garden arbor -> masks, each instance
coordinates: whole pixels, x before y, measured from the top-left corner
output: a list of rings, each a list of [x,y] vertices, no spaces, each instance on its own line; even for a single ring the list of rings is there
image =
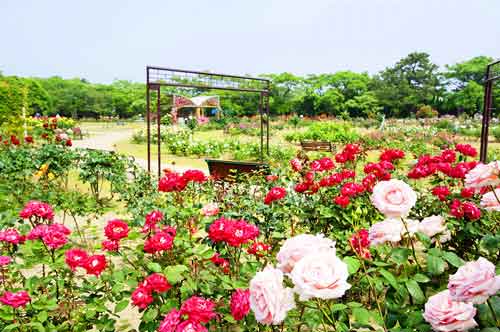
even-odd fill
[[[481,139],[480,158],[480,162],[486,162],[487,156],[488,139],[489,129],[489,125],[492,115],[492,111],[496,109],[493,106],[493,92],[494,84],[500,80],[500,60],[491,63],[487,66],[486,71],[484,83],[484,101],[482,123]]]
[[[267,79],[196,71],[166,68],[153,66],[146,66],[146,85],[147,89],[146,94],[147,101],[146,105],[147,111],[147,135],[148,171],[151,172],[151,92],[156,92],[156,99],[157,149],[158,177],[161,175],[161,145],[160,134],[161,112],[161,93],[162,87],[170,87],[182,89],[211,90],[223,90],[247,93],[256,93],[260,95],[258,106],[258,110],[260,115],[260,161],[264,161],[264,150],[267,155],[269,151],[269,103],[270,81]],[[229,164],[235,165],[235,161]],[[248,165],[255,163],[248,163]]]

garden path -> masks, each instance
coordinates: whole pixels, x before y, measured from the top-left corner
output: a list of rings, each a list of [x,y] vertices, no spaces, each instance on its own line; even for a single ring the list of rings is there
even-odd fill
[[[81,140],[73,140],[73,147],[78,148],[86,148],[120,152],[123,151],[117,150],[116,143],[125,140],[130,140],[135,130],[132,128],[127,128],[111,129],[85,138]],[[161,168],[171,168],[178,172],[182,172],[188,169],[195,169],[192,167],[185,167],[176,165],[175,167],[164,163]],[[143,168],[147,170],[147,160],[131,156],[135,158],[136,163]],[[155,175],[157,171],[157,163],[155,158],[151,163],[152,167],[152,171]],[[208,172],[204,169],[199,169],[206,173]]]

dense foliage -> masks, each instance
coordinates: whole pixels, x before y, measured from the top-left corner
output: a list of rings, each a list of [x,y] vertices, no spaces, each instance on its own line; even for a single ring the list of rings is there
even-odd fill
[[[426,104],[440,114],[465,112],[470,115],[480,111],[483,100],[482,81],[486,64],[492,61],[492,58],[481,56],[452,65],[448,65],[441,71],[431,60],[428,54],[415,52],[373,76],[367,74],[348,71],[341,71],[331,74],[299,76],[288,73],[261,75],[272,80],[272,86],[270,112],[274,115],[301,114],[311,116],[322,115],[331,115],[339,117],[362,117],[375,118],[380,112],[387,116],[408,117]],[[19,115],[23,105],[26,106],[28,114],[32,115],[38,112],[45,115],[53,115],[58,114],[69,117],[113,117],[128,118],[145,114],[145,88],[143,84],[124,81],[116,81],[111,84],[94,84],[82,79],[63,79],[59,77],[43,78],[0,77],[0,123],[5,121],[9,115]],[[259,95],[250,93],[242,94],[227,91],[206,91],[220,96],[221,104],[226,116],[256,115],[257,109]],[[168,94],[172,93],[198,95],[205,92],[196,90],[188,92],[166,87],[162,96],[162,110],[165,114],[169,112],[171,102]],[[498,102],[500,95],[494,96]]]

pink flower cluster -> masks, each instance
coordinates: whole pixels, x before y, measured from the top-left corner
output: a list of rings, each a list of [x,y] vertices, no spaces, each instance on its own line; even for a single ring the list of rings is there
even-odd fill
[[[230,303],[230,308],[231,314],[236,321],[242,320],[250,311],[250,303],[249,299],[250,295],[250,290],[236,289],[231,296]]]
[[[41,224],[36,226],[28,233],[27,238],[29,240],[35,240],[40,239],[49,248],[54,250],[60,248],[65,245],[68,241],[68,237],[71,233],[70,229],[61,224],[55,223],[49,225]]]
[[[65,251],[65,261],[66,263],[72,271],[76,271],[76,268],[80,267],[85,269],[88,274],[99,276],[104,270],[107,266],[107,262],[104,255],[93,255],[89,256],[87,252],[81,249],[77,248],[73,248]]]
[[[163,293],[168,291],[172,287],[165,276],[161,274],[157,273],[153,273],[144,279],[133,292],[131,296],[132,302],[134,305],[142,309],[144,309],[150,305],[154,300],[153,293]]]
[[[31,301],[31,299],[29,295],[26,291],[20,291],[13,293],[14,292],[5,291],[1,297],[0,295],[0,301],[2,304],[7,305],[13,308],[25,307],[27,303]]]
[[[208,330],[202,324],[207,323],[218,315],[214,311],[215,307],[215,303],[210,300],[197,296],[193,296],[184,302],[179,310],[173,309],[166,315],[158,328],[157,332],[207,332]]]
[[[119,248],[119,241],[124,238],[128,237],[129,228],[127,223],[122,220],[118,219],[113,219],[108,221],[107,225],[104,228],[104,232],[107,240],[103,241],[102,245],[105,250],[112,251],[117,251]]]
[[[162,212],[158,210],[155,210],[148,213],[145,218],[145,223],[141,231],[141,232],[145,234],[158,231],[158,227],[157,224],[161,221],[163,220],[164,216]]]
[[[211,240],[216,243],[219,242],[224,242],[233,247],[238,247],[248,242],[257,238],[259,234],[259,230],[257,226],[250,224],[243,220],[233,220],[222,217],[213,222],[209,227],[208,235]]]
[[[20,217],[24,219],[28,219],[32,217],[43,219],[47,221],[51,221],[54,217],[54,213],[52,208],[49,204],[37,201],[29,201],[24,207],[20,213]]]
[[[15,245],[26,242],[25,241],[25,236],[23,236],[15,229],[8,229],[0,231],[0,242],[3,242]]]
[[[157,231],[151,236],[147,238],[144,244],[144,251],[147,253],[154,254],[159,252],[171,250],[173,246],[173,242],[176,235],[176,229],[170,226],[166,226],[162,229]]]

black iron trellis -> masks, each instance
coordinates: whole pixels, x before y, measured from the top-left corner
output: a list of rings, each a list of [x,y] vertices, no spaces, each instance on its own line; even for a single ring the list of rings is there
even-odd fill
[[[484,83],[484,101],[482,121],[481,141],[480,154],[480,161],[485,163],[487,159],[488,138],[489,130],[489,124],[492,116],[493,106],[493,89],[495,81],[500,80],[500,60],[491,63],[487,65]]]
[[[265,150],[267,155],[269,152],[269,105],[270,83],[268,79],[223,74],[188,70],[175,69],[152,66],[146,66],[146,82],[147,132],[148,171],[151,172],[151,91],[157,91],[157,100],[156,104],[157,108],[157,148],[158,176],[161,176],[161,142],[160,137],[161,103],[160,99],[162,86],[168,87],[189,88],[208,90],[223,90],[253,93],[259,93],[259,107],[261,134],[260,135],[260,161],[262,162],[264,158],[264,135],[265,137]],[[264,113],[266,116],[266,121],[264,121]]]

